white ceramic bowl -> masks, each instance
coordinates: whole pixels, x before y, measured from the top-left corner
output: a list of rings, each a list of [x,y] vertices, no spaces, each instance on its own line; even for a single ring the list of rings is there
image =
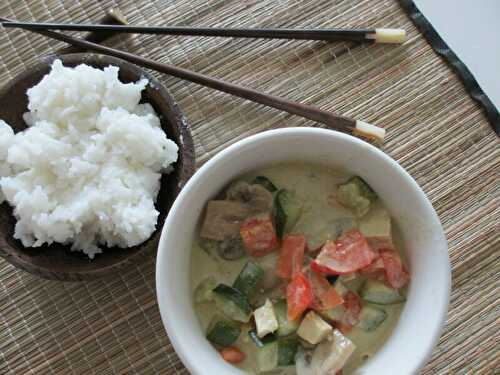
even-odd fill
[[[189,268],[191,247],[200,215],[206,202],[213,197],[228,183],[244,173],[275,163],[297,160],[323,164],[362,176],[377,193],[397,223],[402,233],[411,274],[408,298],[398,323],[391,337],[373,358],[357,371],[361,374],[415,374],[425,364],[437,342],[446,316],[449,300],[451,279],[450,266],[446,240],[439,220],[431,204],[415,181],[399,164],[381,151],[367,143],[335,131],[309,128],[289,128],[264,132],[242,140],[220,152],[195,173],[178,196],[166,220],[159,245],[156,269],[156,282],[158,301],[162,319],[172,344],[185,365],[192,374],[209,374],[226,375],[243,374],[239,370],[223,361],[218,353],[205,338],[193,310],[189,281]]]

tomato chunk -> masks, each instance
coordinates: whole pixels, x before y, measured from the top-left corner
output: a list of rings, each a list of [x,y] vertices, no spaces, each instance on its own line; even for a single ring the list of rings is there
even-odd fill
[[[314,298],[312,303],[311,308],[318,311],[330,309],[338,305],[343,304],[344,300],[338,293],[335,288],[331,285],[323,274],[320,274],[311,270],[309,273],[309,277],[311,284]]]
[[[335,241],[327,241],[319,254],[313,263],[312,268],[319,272],[330,274],[344,274],[351,273],[370,265],[377,255],[371,248],[365,238],[358,230],[354,229],[345,233]]]
[[[283,241],[277,265],[277,275],[282,278],[287,279],[292,277],[297,272],[301,271],[306,244],[306,238],[302,235],[286,235]]]
[[[293,276],[292,281],[288,284],[287,289],[287,303],[288,307],[287,314],[289,320],[295,320],[299,318],[305,311],[309,307],[313,300],[313,295],[311,286],[309,281],[302,272],[298,272]]]
[[[375,260],[369,265],[359,270],[360,274],[361,274],[369,278],[379,280],[385,280],[385,269],[383,261],[381,257],[380,257]]]
[[[359,320],[359,316],[362,308],[361,301],[360,297],[355,293],[350,291],[345,294],[344,299],[344,303],[345,311],[343,319],[343,323],[350,326],[354,326]]]
[[[224,360],[230,363],[235,364],[242,362],[245,358],[246,357],[244,353],[242,351],[235,347],[227,347],[220,350],[221,355]]]
[[[246,249],[249,254],[256,257],[264,256],[277,248],[278,244],[278,240],[271,216],[270,214],[266,214],[253,217],[246,219],[240,228],[240,234]]]
[[[335,326],[338,330],[339,329],[342,334],[346,335],[352,330],[352,326],[347,324],[341,323],[336,323]]]
[[[383,262],[386,277],[388,284],[392,287],[396,289],[400,288],[404,286],[409,282],[410,278],[409,274],[406,270],[398,253],[395,251],[387,249],[380,250],[380,256]]]

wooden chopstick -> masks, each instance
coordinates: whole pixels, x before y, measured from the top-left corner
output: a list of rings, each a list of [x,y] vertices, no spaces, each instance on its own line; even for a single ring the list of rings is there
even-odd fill
[[[100,24],[125,25],[129,22],[118,8],[109,8],[104,15],[100,20]],[[104,32],[89,32],[84,38],[85,40],[96,43],[102,43],[115,36],[119,34],[114,31],[106,31]],[[55,53],[60,54],[76,53],[81,52],[81,49],[71,45],[69,45],[64,47]]]
[[[113,31],[123,33],[200,36],[254,38],[288,39],[307,40],[339,41],[340,40],[366,42],[395,43],[402,43],[405,39],[405,34],[404,30],[398,29],[291,29],[285,28],[273,29],[229,28],[188,27],[180,26],[144,26],[122,25],[48,23],[9,21],[11,22],[2,22],[3,26],[7,28],[15,28],[19,27],[28,30],[38,31],[43,30],[85,31],[100,32],[106,32]]]
[[[276,96],[267,94],[248,88],[171,65],[162,63],[127,52],[98,44],[52,31],[44,30],[29,30],[53,39],[65,42],[71,45],[124,59],[143,67],[148,68],[227,93],[299,116],[324,124],[331,128],[366,137],[381,142],[385,139],[385,130],[376,126],[360,121],[337,115],[327,111],[305,104],[295,102]],[[7,20],[0,17],[0,23]]]

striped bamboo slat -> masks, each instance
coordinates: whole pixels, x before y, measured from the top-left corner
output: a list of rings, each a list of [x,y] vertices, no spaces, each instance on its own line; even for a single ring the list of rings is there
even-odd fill
[[[458,79],[418,32],[395,0],[305,0],[301,1],[227,0],[154,1],[130,0],[75,1],[65,0],[2,0],[0,4],[0,16],[27,21],[91,22],[99,20],[108,7],[118,6],[131,23],[231,27],[393,27],[407,29],[409,40],[400,46],[294,41],[155,36],[137,35],[116,38],[111,45],[148,57],[196,71],[384,126],[389,131],[383,150],[403,165],[424,189],[438,212],[446,232],[453,269],[453,289],[450,309],[445,330],[423,374],[492,374],[500,372],[499,349],[500,207],[499,196],[500,149],[498,140],[481,110],[467,94]],[[150,258],[116,276],[85,283],[66,283],[45,281],[17,270],[0,259],[0,374],[118,374],[130,372],[148,374],[187,374],[164,333],[155,299],[154,254]],[[220,150],[237,140],[267,129],[291,126],[314,126],[311,122],[170,77],[154,74],[169,88],[191,123],[199,167]],[[38,57],[58,50],[63,45],[20,30],[0,30],[0,85],[24,70]]]

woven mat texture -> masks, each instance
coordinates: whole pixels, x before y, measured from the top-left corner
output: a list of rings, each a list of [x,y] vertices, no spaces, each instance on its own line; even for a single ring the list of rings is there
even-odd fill
[[[389,133],[383,150],[406,168],[428,195],[438,213],[446,232],[453,269],[453,293],[445,330],[423,374],[500,374],[499,345],[499,285],[500,217],[499,198],[500,144],[480,108],[472,101],[455,75],[423,39],[395,0],[313,0],[291,1],[186,0],[181,1],[105,0],[100,1],[22,0],[1,0],[0,15],[21,20],[98,21],[110,6],[118,6],[132,23],[213,26],[312,27],[402,27],[408,31],[408,40],[400,46],[294,41],[275,41],[156,36],[119,37],[112,45],[149,57],[274,94],[280,95],[384,126]],[[66,283],[41,280],[0,260],[0,374],[113,374],[130,373],[153,374],[186,374],[163,329],[155,297],[154,273],[155,253],[148,260],[112,277],[85,283]],[[176,98],[192,126],[198,167],[234,141],[267,129],[292,126],[316,126],[309,121],[173,78],[156,74]],[[56,51],[63,45],[26,32],[0,29],[0,86],[25,69],[39,56]]]

